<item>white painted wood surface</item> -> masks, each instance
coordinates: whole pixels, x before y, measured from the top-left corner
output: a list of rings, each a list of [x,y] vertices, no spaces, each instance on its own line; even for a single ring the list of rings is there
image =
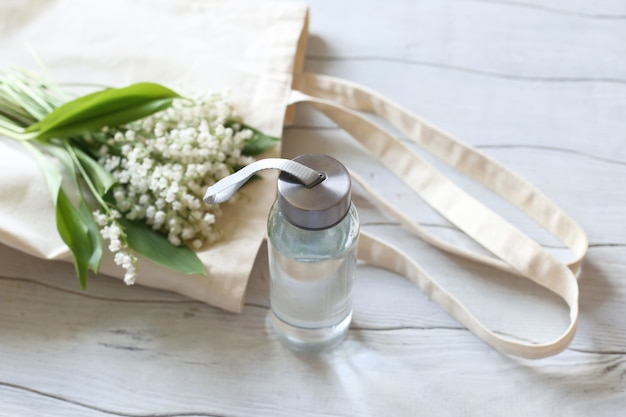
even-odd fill
[[[249,287],[245,311],[237,316],[173,294],[137,286],[130,289],[117,280],[94,276],[86,293],[77,288],[71,265],[39,261],[16,253],[0,282],[0,416],[431,416],[622,415],[626,404],[626,208],[626,5],[621,1],[500,1],[496,0],[360,1],[328,2],[311,0],[311,36],[306,65],[308,70],[345,77],[381,91],[428,120],[510,166],[545,192],[586,229],[592,244],[579,279],[581,310],[579,331],[570,348],[557,356],[533,362],[500,355],[477,339],[403,278],[360,264],[355,289],[355,316],[348,338],[338,349],[320,356],[299,356],[282,347],[265,327],[268,310],[267,267],[261,250]],[[567,322],[566,310],[553,296],[521,281],[440,253],[406,234],[398,225],[374,210],[359,192],[355,197],[365,228],[402,245],[485,321],[501,332],[544,341],[558,334]],[[285,130],[284,152],[288,155],[321,150],[334,154],[363,175],[420,222],[454,242],[472,245],[404,188],[330,122],[301,107],[295,125]],[[517,212],[467,180],[458,180],[559,256],[568,257],[565,249]]]

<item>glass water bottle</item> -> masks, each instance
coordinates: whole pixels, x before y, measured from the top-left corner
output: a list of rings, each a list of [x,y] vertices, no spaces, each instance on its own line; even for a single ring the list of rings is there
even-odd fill
[[[262,159],[245,167],[208,188],[204,200],[211,204],[224,202],[256,172],[266,169],[278,169],[282,171],[278,181],[278,196],[270,212],[268,220],[268,245],[270,277],[270,320],[279,338],[288,345],[298,350],[317,351],[328,349],[339,343],[347,333],[352,315],[351,296],[356,265],[359,228],[357,212],[351,200],[351,178],[345,167],[332,157],[320,154],[306,154],[291,160],[275,158]]]
[[[279,338],[288,345],[298,350],[319,351],[333,347],[343,339],[349,327],[352,315],[351,296],[356,265],[359,225],[357,212],[351,200],[351,182],[350,175],[342,164],[327,155],[307,154],[293,160],[324,174],[325,180],[311,188],[307,188],[287,173],[281,174],[278,181],[278,197],[271,210],[268,221],[271,322]]]

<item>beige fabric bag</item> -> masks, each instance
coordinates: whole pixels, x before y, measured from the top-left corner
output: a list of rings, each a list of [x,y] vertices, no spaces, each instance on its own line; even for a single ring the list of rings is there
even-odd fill
[[[114,0],[103,2],[78,2],[70,0],[11,0],[0,3],[0,48],[4,65],[18,64],[31,69],[37,65],[27,47],[30,42],[56,81],[92,83],[119,86],[139,81],[156,81],[184,92],[193,89],[216,91],[230,90],[238,112],[248,124],[276,137],[281,135],[298,44],[306,19],[306,4],[221,0],[194,1]],[[227,238],[200,254],[210,277],[177,274],[147,262],[140,262],[139,284],[178,292],[230,311],[241,312],[248,277],[265,234],[267,214],[275,195],[275,173],[265,173],[266,181],[257,181],[245,188],[240,203],[228,205],[218,227]],[[22,146],[6,138],[0,138],[0,197],[0,243],[40,258],[71,260],[69,252],[57,234],[52,203],[44,180],[36,164]],[[103,259],[101,273],[122,277],[124,272],[109,259]],[[11,251],[0,250],[0,265],[10,264]],[[278,157],[278,148],[269,154]]]
[[[215,1],[166,3],[142,1],[90,4],[76,20],[84,22],[79,27],[65,28],[57,19],[67,13],[77,13],[75,3],[60,0],[31,17],[22,17],[21,24],[3,30],[1,47],[15,52],[28,37],[54,72],[70,79],[114,84],[145,79],[168,83],[176,79],[198,88],[233,87],[247,122],[270,133],[279,134],[287,104],[310,103],[347,131],[442,215],[495,256],[483,256],[449,244],[431,235],[378,195],[367,183],[354,176],[386,212],[397,218],[411,232],[442,250],[528,278],[560,296],[570,308],[570,324],[559,337],[550,343],[536,344],[504,336],[490,330],[399,248],[395,248],[364,232],[358,256],[365,261],[407,277],[485,342],[504,353],[536,359],[555,354],[566,348],[574,336],[578,315],[578,288],[575,276],[587,248],[587,239],[580,227],[534,187],[493,160],[448,135],[375,92],[343,80],[301,72],[307,37],[306,6],[293,4],[240,3]],[[173,290],[232,311],[241,310],[246,282],[257,250],[263,238],[268,209],[275,196],[274,176],[244,190],[251,197],[232,207],[220,225],[227,233],[228,239],[201,255],[210,273],[210,278],[180,276],[144,264],[138,283]],[[11,199],[0,208],[0,238],[3,243],[40,257],[67,259],[67,252],[55,235],[54,224],[50,221],[52,208],[45,197],[45,188],[33,162],[13,145],[1,140],[1,166],[19,158],[19,163],[9,168],[21,177],[0,184],[0,194]],[[566,266],[509,223],[463,191],[387,131],[363,116],[368,112],[385,119],[419,145],[464,174],[491,188],[538,222],[571,249],[575,258]],[[150,22],[138,32],[124,32],[107,41],[111,28],[92,28],[88,22],[105,21],[113,15],[126,17],[127,21],[114,27],[126,28],[134,22],[133,13],[148,13]],[[78,32],[82,34],[76,45],[60,45],[58,41]],[[154,21],[177,36],[156,36]],[[52,29],[61,30],[52,40],[44,39]],[[115,275],[113,268],[103,271]]]

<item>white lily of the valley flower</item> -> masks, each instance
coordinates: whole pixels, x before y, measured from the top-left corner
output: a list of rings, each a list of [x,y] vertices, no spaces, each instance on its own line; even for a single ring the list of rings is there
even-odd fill
[[[219,213],[219,207],[204,204],[202,197],[207,187],[253,161],[252,157],[242,156],[241,150],[252,135],[250,130],[224,126],[226,122],[234,118],[232,108],[222,95],[213,94],[205,98],[189,101],[178,101],[170,108],[129,125],[120,131],[110,132],[111,138],[100,150],[100,163],[110,171],[119,184],[113,192],[116,206],[128,220],[142,220],[166,236],[173,245],[187,244],[197,250],[216,241],[220,236],[213,226]],[[103,215],[97,214],[103,237],[109,240],[109,249],[116,253],[115,262],[126,270],[125,282],[129,284],[134,282],[136,271],[136,259],[125,250],[125,242],[115,232],[116,223]]]

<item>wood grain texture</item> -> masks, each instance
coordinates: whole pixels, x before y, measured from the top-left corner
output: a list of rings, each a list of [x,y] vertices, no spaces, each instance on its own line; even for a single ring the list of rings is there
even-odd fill
[[[266,252],[261,249],[249,284],[245,310],[237,316],[175,294],[139,286],[127,287],[117,280],[94,275],[86,292],[79,289],[70,264],[46,262],[7,249],[2,260],[5,276],[0,279],[0,415],[15,416],[362,416],[621,415],[626,405],[626,229],[626,144],[626,5],[623,1],[455,0],[327,2],[316,0],[311,3],[311,37],[306,64],[308,70],[350,79],[379,90],[428,120],[502,162],[535,184],[581,224],[589,235],[591,246],[579,278],[581,315],[578,334],[566,352],[537,362],[501,356],[476,338],[404,278],[360,263],[354,291],[354,319],[347,340],[334,351],[318,356],[297,355],[281,346],[265,324],[269,309]],[[567,310],[556,297],[524,281],[439,252],[403,230],[396,222],[377,210],[357,187],[355,197],[364,228],[401,246],[496,331],[530,340],[549,340],[566,326]],[[306,107],[300,107],[293,127],[286,128],[283,148],[286,156],[320,150],[337,156],[432,233],[476,251],[482,250],[428,207],[333,124]],[[508,204],[430,158],[453,179],[564,260],[570,255],[563,245]]]

